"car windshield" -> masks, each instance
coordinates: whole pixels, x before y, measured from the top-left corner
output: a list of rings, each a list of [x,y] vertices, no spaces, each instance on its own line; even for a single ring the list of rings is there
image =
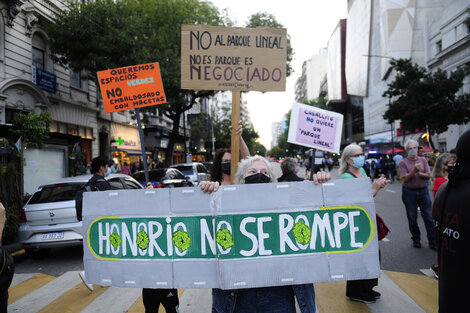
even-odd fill
[[[29,204],[36,204],[52,202],[56,202],[74,200],[77,192],[85,183],[66,183],[62,184],[49,185],[45,186],[39,191],[34,194],[30,199]]]
[[[153,171],[149,171],[149,180],[152,181],[161,181],[162,178],[165,173],[165,171],[157,170],[151,170]],[[141,182],[145,181],[145,174],[142,170],[142,172],[136,173],[131,177],[135,178],[137,181]]]
[[[176,166],[175,168],[182,172],[185,176],[189,175],[193,175],[194,174],[193,171],[193,167],[191,166],[186,166],[180,165],[182,166]]]

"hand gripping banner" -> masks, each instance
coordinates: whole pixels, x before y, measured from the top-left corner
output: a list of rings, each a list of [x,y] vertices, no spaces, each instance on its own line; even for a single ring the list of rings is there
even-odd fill
[[[203,194],[199,188],[184,188],[141,190],[117,190],[84,194],[83,230],[84,234],[84,261],[87,280],[94,284],[144,288],[213,288],[232,289],[372,278],[379,277],[378,246],[375,221],[375,211],[370,182],[366,179],[335,180],[318,186],[309,181],[301,182],[221,186],[219,190],[211,195]]]

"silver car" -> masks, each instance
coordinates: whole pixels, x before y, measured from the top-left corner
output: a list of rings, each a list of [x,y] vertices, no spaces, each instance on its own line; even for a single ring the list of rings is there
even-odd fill
[[[33,257],[39,257],[47,255],[51,247],[61,247],[77,245],[82,245],[82,222],[77,220],[75,205],[75,196],[77,192],[93,175],[84,175],[80,176],[65,178],[42,185],[37,190],[24,206],[22,214],[26,220],[21,222],[18,233],[19,237],[19,241],[23,246],[28,254]],[[130,176],[123,174],[110,174],[106,179],[110,184],[112,189],[143,189],[142,185]]]
[[[208,172],[205,166],[201,163],[197,162],[192,162],[194,163],[183,163],[170,165],[170,168],[175,168],[182,172],[189,181],[191,181],[196,187],[199,183],[199,182],[208,180]]]

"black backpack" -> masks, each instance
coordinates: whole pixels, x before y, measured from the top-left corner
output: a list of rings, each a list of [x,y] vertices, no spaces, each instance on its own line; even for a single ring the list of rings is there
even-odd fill
[[[95,184],[99,179],[98,179],[91,182],[89,181],[78,190],[75,197],[75,203],[76,213],[78,221],[82,221],[82,217],[83,199],[83,192],[99,191]]]

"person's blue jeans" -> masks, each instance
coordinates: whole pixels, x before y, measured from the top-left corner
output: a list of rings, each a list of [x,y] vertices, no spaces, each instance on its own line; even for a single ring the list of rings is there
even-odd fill
[[[417,221],[417,211],[418,205],[420,209],[422,217],[426,228],[427,236],[429,242],[435,242],[435,235],[433,227],[433,222],[431,213],[431,209],[432,205],[430,196],[427,188],[417,189],[409,189],[403,186],[402,193],[402,200],[405,206],[410,230],[412,237],[410,238],[414,241],[420,241],[421,235],[419,227]]]

